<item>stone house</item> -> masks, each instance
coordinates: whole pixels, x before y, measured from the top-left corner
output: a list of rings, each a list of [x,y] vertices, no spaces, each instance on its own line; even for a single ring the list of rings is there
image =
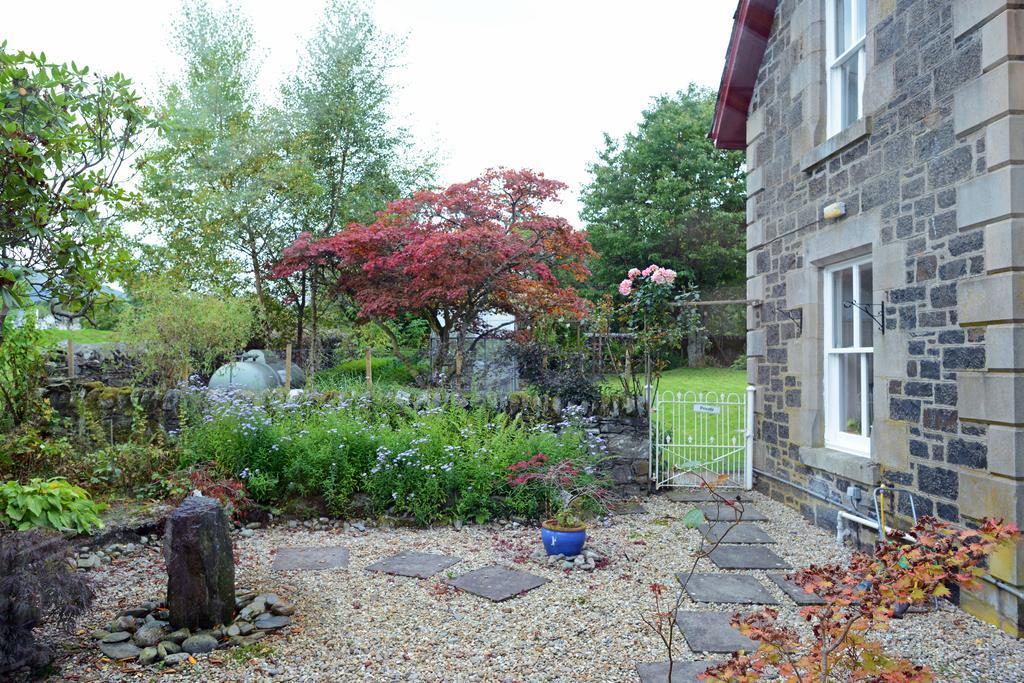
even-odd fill
[[[849,517],[874,518],[870,494],[881,482],[911,492],[916,510],[964,526],[988,515],[1024,523],[1024,2],[1001,0],[740,0],[711,136],[721,148],[746,149],[748,178],[748,380],[756,387],[754,464],[758,489],[796,508],[820,526],[858,534],[863,542],[877,533]],[[995,556],[982,588],[958,596],[964,609],[1020,636],[1024,627],[1024,546]],[[897,509],[908,516],[910,496],[900,494]]]

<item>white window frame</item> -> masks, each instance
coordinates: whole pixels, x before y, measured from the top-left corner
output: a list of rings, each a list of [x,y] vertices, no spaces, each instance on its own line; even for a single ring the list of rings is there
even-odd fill
[[[823,286],[824,316],[824,391],[825,445],[830,448],[867,457],[871,456],[871,431],[873,426],[869,418],[870,387],[872,378],[868,377],[867,355],[873,356],[873,344],[874,322],[869,327],[872,331],[872,339],[867,342],[871,345],[864,346],[861,338],[862,322],[868,315],[856,307],[851,307],[853,318],[853,346],[836,348],[834,344],[834,274],[839,271],[852,268],[853,276],[852,291],[855,297],[860,291],[860,266],[873,263],[871,257],[867,256],[833,265],[825,269]],[[839,412],[840,405],[839,358],[848,354],[858,354],[863,357],[860,365],[861,435],[851,434],[843,429],[843,418]],[[858,303],[873,304],[873,300]]]
[[[865,78],[867,69],[866,26],[861,26],[861,12],[857,11],[857,5],[865,4],[865,17],[867,0],[826,0],[826,36],[828,109],[827,116],[828,137],[833,137],[855,121],[843,122],[844,102],[844,89],[842,85],[842,66],[852,59],[858,59],[857,120],[864,116],[863,106]],[[853,5],[851,35],[860,37],[842,54],[837,54],[836,28],[837,20],[837,7],[839,3]]]

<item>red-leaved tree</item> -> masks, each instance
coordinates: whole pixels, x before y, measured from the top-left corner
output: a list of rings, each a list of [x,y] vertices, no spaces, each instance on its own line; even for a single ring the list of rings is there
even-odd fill
[[[810,625],[811,637],[805,638],[796,629],[777,623],[778,611],[771,608],[749,615],[734,614],[731,624],[760,645],[754,653],[735,653],[729,660],[702,673],[702,680],[735,683],[750,683],[770,679],[793,683],[928,683],[934,680],[933,671],[885,651],[883,643],[872,636],[887,626],[897,605],[916,605],[952,595],[949,587],[976,588],[978,578],[986,573],[980,565],[1001,545],[1019,541],[1021,535],[1016,525],[985,518],[977,528],[957,529],[935,518],[924,517],[908,532],[914,542],[906,543],[901,532],[896,532],[871,555],[855,552],[848,565],[813,565],[796,573],[793,580],[807,592],[817,594],[824,604],[802,608],[801,615]]]
[[[351,296],[358,306],[360,319],[382,323],[407,314],[424,319],[438,339],[438,349],[430,373],[436,378],[449,360],[453,335],[460,346],[466,335],[479,328],[481,314],[492,311],[523,317],[541,314],[580,317],[587,311],[587,304],[572,286],[590,276],[585,261],[595,253],[582,232],[575,231],[568,221],[545,211],[567,185],[529,170],[491,169],[476,179],[440,190],[422,190],[407,198],[392,202],[369,224],[350,224],[335,235],[317,240],[305,233],[286,249],[272,276],[286,277],[316,265],[334,268],[337,272],[336,291]],[[398,347],[398,341],[388,324],[380,325],[390,336],[397,355],[417,374]]]

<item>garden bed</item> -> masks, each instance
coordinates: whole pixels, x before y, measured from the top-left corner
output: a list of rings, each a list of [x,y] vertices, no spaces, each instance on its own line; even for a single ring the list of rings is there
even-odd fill
[[[237,536],[238,585],[254,590],[273,589],[297,607],[296,623],[253,648],[216,652],[192,665],[178,667],[174,679],[226,681],[263,679],[271,675],[280,680],[399,681],[636,681],[635,663],[661,661],[665,656],[656,637],[641,623],[640,614],[653,608],[649,586],[657,581],[674,587],[674,573],[688,569],[698,532],[683,528],[682,517],[690,506],[658,496],[641,501],[647,513],[615,516],[592,529],[590,544],[610,558],[608,566],[591,571],[570,571],[532,561],[529,556],[539,546],[538,529],[509,522],[422,530],[353,525],[312,529],[282,525]],[[895,652],[932,667],[940,681],[1004,681],[1024,678],[1024,648],[1009,636],[943,602],[938,611],[910,614],[883,636]],[[66,641],[60,677],[81,680],[133,680],[150,670],[100,660],[87,634],[121,611],[162,591],[164,579],[160,553],[151,547],[93,571],[98,594],[95,610],[79,624],[77,636]],[[795,511],[753,493],[754,505],[770,519],[757,524],[775,539],[774,551],[795,566],[846,559],[847,550],[837,548],[831,534],[806,523]],[[548,583],[506,602],[496,603],[445,587],[447,579],[493,563],[547,578]],[[280,573],[270,569],[278,548],[345,546],[351,555],[347,569]],[[405,550],[458,556],[461,561],[429,579],[421,580],[366,571],[367,566]],[[750,571],[779,600],[784,620],[797,625],[797,608],[763,573]],[[734,613],[735,606],[685,602],[682,608]],[[679,660],[694,659],[681,637],[677,642]],[[717,571],[704,560],[697,571]]]

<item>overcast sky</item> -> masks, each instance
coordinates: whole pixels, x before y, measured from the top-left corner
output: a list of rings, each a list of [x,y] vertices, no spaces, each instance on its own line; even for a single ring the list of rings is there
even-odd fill
[[[396,115],[418,140],[441,153],[440,183],[467,180],[490,166],[531,167],[571,185],[562,214],[576,220],[576,193],[587,178],[586,165],[595,159],[605,131],[618,138],[634,127],[653,96],[683,89],[690,81],[717,88],[736,4],[734,0],[377,0],[374,10],[381,28],[406,39],[397,79]],[[9,49],[45,51],[49,60],[78,62],[101,72],[123,71],[148,95],[156,93],[161,78],[173,74],[179,66],[167,42],[169,29],[180,2],[173,0],[0,0],[0,40],[7,39]],[[278,84],[294,67],[305,38],[313,31],[324,0],[240,0],[253,21],[256,43],[266,52],[259,84],[269,101],[276,97]]]

